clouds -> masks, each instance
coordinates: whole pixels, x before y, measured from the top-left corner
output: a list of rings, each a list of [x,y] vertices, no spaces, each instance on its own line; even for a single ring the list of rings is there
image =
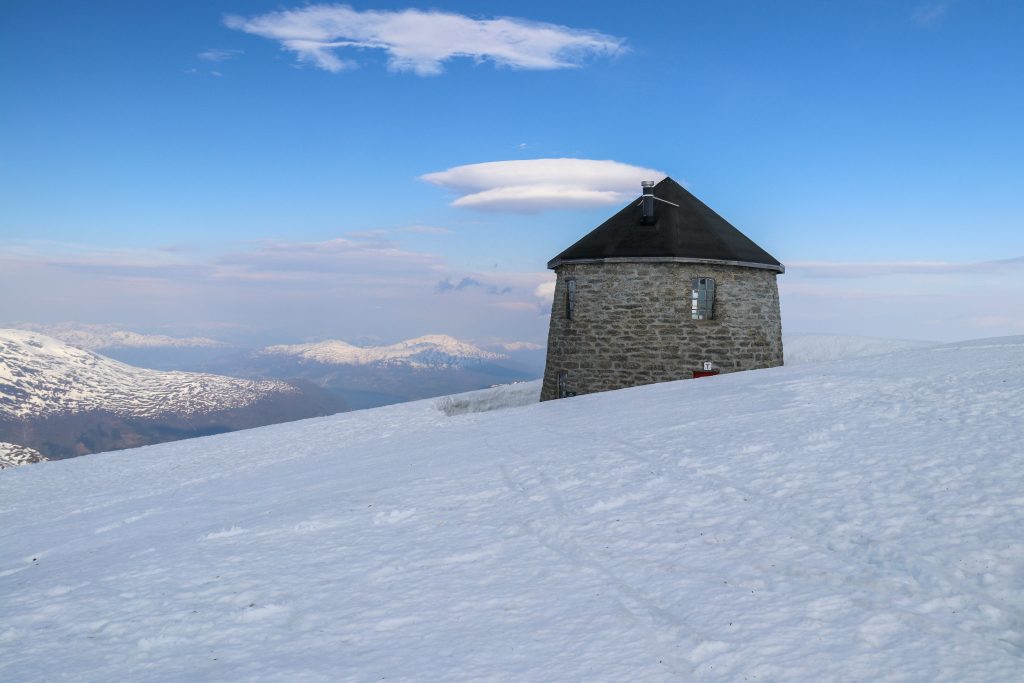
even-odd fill
[[[789,262],[788,269],[809,277],[838,278],[863,278],[893,275],[995,274],[1017,270],[1024,271],[1024,257],[1003,260],[976,262],[928,262],[924,261],[892,262],[811,262]]]
[[[213,320],[235,329],[226,340],[238,343],[289,343],[309,337],[353,338],[362,335],[399,339],[439,331],[467,338],[542,339],[547,323],[533,290],[551,276],[546,272],[464,272],[452,267],[442,255],[408,249],[373,234],[364,238],[351,235],[323,241],[268,241],[237,245],[219,253],[162,249],[104,250],[81,245],[45,243],[0,244],[0,291],[18,291],[20,296],[0,298],[0,321],[27,320],[43,323],[70,320],[91,323],[120,323],[134,327],[189,331],[222,339],[223,335],[202,322]]]
[[[927,27],[937,24],[944,16],[955,0],[928,0],[916,6],[912,13],[911,17],[914,23],[922,27]]]
[[[451,206],[497,211],[532,213],[553,209],[574,209],[619,204],[639,195],[640,180],[661,180],[666,174],[660,171],[608,160],[554,158],[542,159],[498,161],[459,166],[421,176],[422,180],[460,194]]]
[[[597,32],[509,17],[478,19],[455,13],[410,9],[398,11],[358,11],[346,5],[313,5],[297,9],[279,11],[251,17],[229,16],[224,19],[228,27],[277,41],[301,61],[334,73],[357,67],[355,60],[338,57],[339,50],[380,49],[387,53],[389,70],[410,71],[421,76],[441,74],[445,62],[457,57],[465,57],[512,68],[546,70],[577,67],[588,57],[614,55],[626,50],[622,39]]]
[[[380,240],[372,236],[368,239],[356,239],[349,237],[316,242],[294,242],[276,241],[264,242],[254,247],[224,254],[216,262],[213,274],[217,278],[314,280],[326,278],[333,280],[355,276],[382,278],[401,278],[413,274],[435,273],[443,269],[443,260],[439,255],[405,250],[393,243]]]
[[[453,283],[451,278],[445,278],[437,283],[435,290],[440,293],[455,291],[463,291],[469,288],[478,288],[492,295],[501,295],[510,293],[513,289],[509,286],[499,287],[500,286],[486,284],[475,278],[469,277],[463,277],[459,282]]]
[[[789,332],[816,332],[948,341],[989,336],[1024,333],[1024,312],[1019,303],[1024,296],[1024,256],[996,261],[978,262],[789,262],[785,276],[779,278],[784,324]]]
[[[241,50],[237,49],[220,49],[214,48],[203,51],[196,56],[202,60],[212,62],[223,62],[237,57],[245,53]]]
[[[543,301],[547,301],[549,304],[553,298],[556,284],[554,279],[553,279],[540,283],[534,290],[534,296]]]

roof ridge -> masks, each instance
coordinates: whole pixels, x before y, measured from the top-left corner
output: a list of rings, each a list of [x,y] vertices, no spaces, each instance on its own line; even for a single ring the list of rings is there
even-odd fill
[[[784,273],[783,265],[671,177],[667,176],[654,185],[654,196],[663,201],[656,202],[654,223],[643,224],[638,202],[632,200],[615,214],[549,262],[548,267],[553,268],[567,262],[642,259],[674,260],[688,262],[713,262],[765,268]]]

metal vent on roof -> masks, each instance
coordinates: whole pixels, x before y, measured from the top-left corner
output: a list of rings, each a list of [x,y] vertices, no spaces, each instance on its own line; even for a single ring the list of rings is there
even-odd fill
[[[642,195],[640,202],[642,209],[641,224],[650,225],[656,222],[654,207],[654,202],[657,200],[678,208],[679,205],[661,198],[654,195],[654,186],[657,184],[653,181],[641,181]]]

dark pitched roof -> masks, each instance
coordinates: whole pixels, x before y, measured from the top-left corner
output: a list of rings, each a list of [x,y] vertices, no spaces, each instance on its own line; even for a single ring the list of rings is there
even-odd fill
[[[612,259],[651,259],[726,262],[784,271],[784,266],[671,178],[666,178],[654,186],[654,196],[665,201],[654,201],[654,224],[643,224],[639,197],[549,262],[547,267],[552,268],[566,262]]]

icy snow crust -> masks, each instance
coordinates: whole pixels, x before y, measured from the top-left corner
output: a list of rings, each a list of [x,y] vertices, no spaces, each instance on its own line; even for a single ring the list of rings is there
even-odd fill
[[[0,329],[0,417],[26,418],[93,410],[106,410],[122,416],[152,417],[173,413],[184,416],[246,406],[273,393],[294,393],[295,388],[281,381],[253,381],[208,374],[156,371],[131,366],[69,345],[41,334],[20,330]]]
[[[503,385],[486,389],[446,396],[436,400],[436,407],[449,416],[479,412],[484,412],[528,405],[539,402],[540,398],[542,379],[532,381]]]
[[[323,681],[1020,681],[1024,657],[1024,337],[907,351],[889,356],[747,372],[449,417],[432,400],[0,471],[0,680]]]
[[[358,347],[339,340],[307,344],[270,346],[263,350],[262,354],[294,356],[305,360],[338,365],[396,364],[404,364],[414,367],[459,367],[469,364],[505,359],[503,355],[483,350],[473,345],[446,335],[427,335],[386,346],[374,347]]]

